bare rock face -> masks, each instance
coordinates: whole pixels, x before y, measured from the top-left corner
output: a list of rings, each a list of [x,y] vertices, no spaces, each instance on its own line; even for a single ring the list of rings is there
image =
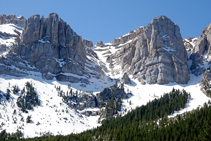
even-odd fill
[[[119,38],[112,40],[111,44],[119,50],[107,57],[107,62],[109,62],[112,69],[114,75],[119,73],[115,66],[120,64],[124,74],[125,73],[132,74],[134,78],[136,78],[143,84],[147,83],[152,84],[158,83],[159,84],[165,84],[170,82],[174,82],[184,84],[188,82],[190,78],[188,66],[187,61],[188,57],[180,32],[178,25],[174,24],[170,19],[165,16],[159,16],[153,19],[147,26],[139,28]]]
[[[200,84],[201,89],[203,93],[209,97],[211,97],[211,82],[210,84],[211,80],[211,72],[210,67],[206,70],[204,70]]]
[[[61,81],[78,82],[82,80],[74,76],[65,75],[70,73],[75,74],[79,76],[87,76],[82,79],[90,78],[89,73],[85,69],[85,64],[87,59],[84,45],[81,36],[77,35],[70,27],[68,24],[58,17],[58,15],[54,13],[50,13],[48,18],[40,17],[40,15],[35,15],[31,17],[25,21],[24,29],[22,33],[20,44],[13,49],[7,56],[6,58],[2,57],[0,60],[0,63],[10,65],[14,64],[15,67],[20,68],[17,64],[22,64],[23,68],[30,71],[30,68],[33,68],[33,71],[38,71],[42,73],[44,78],[48,79],[52,79],[55,77]]]
[[[106,45],[102,42],[104,41],[100,41],[98,42],[97,42],[96,46],[103,47]]]
[[[94,46],[92,42],[92,41],[85,39],[83,39],[83,42],[86,47],[93,47]]]
[[[211,54],[211,23],[209,26],[204,29],[200,37],[197,39],[195,47],[192,52],[191,56],[189,57],[192,59],[191,72],[195,74],[195,75],[199,75],[202,74],[204,69],[205,69],[203,65],[204,65],[204,59],[205,61],[204,55],[208,56],[206,57],[209,64],[211,63],[211,59],[209,59]]]
[[[17,25],[21,27],[24,27],[24,22],[26,21],[25,17],[21,16],[18,16],[13,14],[9,15],[3,14],[4,15],[0,15],[0,25],[4,24],[8,24],[11,23]]]
[[[126,72],[121,79],[121,82],[125,84],[131,84],[131,81],[128,75],[127,74]]]

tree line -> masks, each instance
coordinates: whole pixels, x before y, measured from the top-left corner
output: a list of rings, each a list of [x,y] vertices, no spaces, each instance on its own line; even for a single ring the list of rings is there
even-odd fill
[[[210,103],[205,103],[203,107],[177,116],[173,118],[168,118],[168,115],[173,113],[185,107],[185,103],[186,104],[191,95],[184,90],[180,91],[174,89],[169,93],[164,94],[161,98],[148,102],[147,104],[130,111],[124,116],[119,115],[115,117],[111,117],[102,121],[102,125],[99,127],[94,129],[88,130],[79,134],[71,134],[66,136],[58,135],[59,136],[42,137],[30,139],[21,139],[24,140],[40,140],[44,141],[51,140],[62,140],[66,141],[71,140],[79,141],[96,140],[119,140],[124,141],[132,140],[136,141],[141,140],[146,141],[150,141],[157,140],[155,141],[178,140],[182,140],[186,141],[193,140],[209,140],[211,137],[210,133],[211,129],[211,110]]]

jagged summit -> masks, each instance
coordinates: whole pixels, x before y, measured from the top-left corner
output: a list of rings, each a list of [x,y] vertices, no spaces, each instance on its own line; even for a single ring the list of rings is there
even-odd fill
[[[24,25],[24,23],[26,19],[24,16],[20,16],[19,14],[19,16],[14,14],[9,15],[3,14],[4,15],[0,15],[0,25],[5,24],[14,24],[20,27],[23,27]]]
[[[55,13],[50,13],[48,17],[44,17],[39,15],[34,15],[24,21],[25,25],[20,28],[16,22],[12,22],[5,18],[7,21],[0,25],[0,45],[10,46],[8,52],[0,55],[0,114],[0,120],[1,126],[0,131],[11,133],[18,131],[24,132],[24,137],[33,137],[45,135],[64,135],[83,131],[100,125],[98,117],[105,118],[118,114],[123,116],[133,109],[159,97],[173,88],[184,89],[191,93],[192,98],[188,100],[188,105],[186,109],[180,110],[171,115],[171,117],[196,108],[209,100],[201,91],[198,86],[201,78],[191,75],[191,80],[187,60],[192,50],[195,50],[191,55],[198,54],[196,57],[209,57],[210,51],[210,40],[211,26],[206,27],[200,39],[194,38],[182,39],[179,27],[166,16],[159,16],[155,18],[147,25],[134,30],[108,43],[99,42],[96,46],[90,41],[82,38],[64,21]],[[180,84],[156,85],[147,85],[150,84],[165,84],[175,82]],[[201,82],[205,81],[205,85],[208,78],[205,73]],[[195,40],[197,40],[197,44],[195,48]],[[27,119],[31,116],[31,121]],[[17,19],[22,17],[15,16]],[[187,44],[185,49],[184,42]],[[8,97],[9,90],[11,95]],[[195,62],[200,66],[199,62]],[[179,85],[187,83],[186,85]],[[141,84],[148,84],[144,86]]]
[[[112,75],[122,74],[127,73],[138,79],[142,83],[148,83],[152,84],[156,83],[161,84],[165,84],[171,82],[183,83],[183,84],[188,82],[190,78],[189,73],[187,61],[188,58],[186,50],[183,43],[183,39],[181,36],[179,27],[168,18],[165,16],[158,16],[151,21],[147,26],[138,28],[139,29],[134,30],[129,33],[124,35],[119,38],[114,39],[111,43],[105,44],[108,46],[112,46],[116,48],[116,52],[109,55],[106,52],[107,61],[112,71]]]
[[[0,63],[3,64],[0,70],[1,74],[7,74],[11,75],[20,76],[28,75],[28,71],[38,71],[42,73],[43,78],[50,79],[55,78],[60,81],[68,81],[74,83],[79,82],[90,83],[87,79],[91,77],[89,69],[92,68],[92,71],[94,71],[95,77],[103,77],[103,73],[101,69],[94,62],[87,58],[87,52],[89,55],[90,51],[85,52],[86,48],[81,37],[74,32],[67,23],[62,20],[56,13],[50,13],[47,19],[38,15],[34,15],[29,18],[25,21],[24,28],[21,36],[21,40],[18,45],[13,47],[14,49],[9,52],[6,57],[0,57]],[[15,66],[16,70],[12,69],[7,71],[7,67],[3,66],[6,64],[9,66]],[[86,64],[93,64],[92,66]],[[99,70],[96,73],[95,70]]]
[[[152,21],[150,23],[152,24],[157,21],[164,20],[165,21],[169,21],[173,23],[171,20],[171,19],[164,15],[160,15],[152,19]]]
[[[206,68],[211,62],[210,56],[211,54],[211,45],[210,47],[211,41],[211,24],[209,24],[203,31],[201,35],[196,41],[195,48],[194,48],[190,57],[190,58],[192,61],[191,67],[190,68],[193,74],[194,73],[195,75],[199,75],[203,73],[203,72]]]

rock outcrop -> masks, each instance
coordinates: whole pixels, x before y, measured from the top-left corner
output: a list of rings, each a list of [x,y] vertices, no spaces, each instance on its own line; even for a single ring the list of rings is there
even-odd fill
[[[78,92],[78,90],[75,94],[74,92],[68,96],[61,90],[62,91],[59,90],[58,92],[63,99],[63,100],[68,106],[72,108],[77,109],[83,114],[89,116],[101,115],[101,118],[105,118],[106,117],[111,116],[121,110],[121,106],[122,104],[121,99],[124,99],[129,97],[127,96],[132,94],[130,93],[126,93],[122,84],[121,87],[117,82],[116,84],[110,87],[111,88],[106,88],[102,91],[98,93],[95,95],[91,92]],[[97,110],[95,109],[94,111],[85,109],[86,108],[96,108],[96,107],[101,109]]]
[[[24,27],[24,22],[26,21],[25,17],[21,16],[18,16],[13,14],[9,15],[3,14],[4,15],[0,15],[0,25],[5,24],[11,24],[9,23],[14,24],[20,27]]]
[[[206,71],[205,69],[203,74],[202,77],[200,84],[202,92],[208,96],[209,97],[211,97],[211,73],[210,66]]]
[[[209,65],[211,62],[210,56],[211,54],[211,23],[209,26],[204,29],[201,35],[197,40],[194,48],[190,57],[191,60],[192,58],[192,64],[190,68],[193,74],[198,75],[202,74],[204,69],[207,69],[205,68],[204,67],[204,62],[207,61]],[[205,55],[207,59],[204,58],[204,54]]]
[[[165,84],[170,82],[174,82],[184,84],[188,82],[190,78],[188,66],[187,61],[188,58],[186,50],[183,43],[183,39],[181,36],[179,27],[175,24],[168,18],[165,16],[159,16],[153,19],[147,26],[139,28],[119,38],[115,39],[111,42],[112,46],[115,46],[118,51],[108,57],[107,60],[110,64],[111,69],[113,69],[113,75],[120,73],[118,69],[115,68],[115,66],[121,66],[122,73],[132,74],[134,78],[136,78],[143,84],[147,83],[152,84],[158,83],[159,84]]]
[[[57,14],[51,13],[48,18],[40,17],[40,15],[34,15],[25,21],[24,30],[23,29],[21,40],[18,46],[15,46],[11,52],[7,54],[7,57],[1,57],[0,63],[5,64],[9,66],[13,65],[19,69],[24,70],[29,70],[38,71],[42,73],[43,78],[50,79],[55,78],[60,81],[79,82],[86,82],[88,85],[88,80],[91,76],[87,68],[86,63],[94,64],[91,60],[87,59],[86,54],[85,47],[81,37],[74,32],[66,22],[59,18]],[[100,75],[104,75],[102,71],[99,75],[97,72],[92,72],[98,77]],[[95,67],[92,68],[96,69]],[[7,74],[7,72],[4,73]]]
[[[191,37],[187,38],[189,39],[185,39],[183,40],[185,48],[187,49],[185,50],[192,50],[194,48],[197,38]]]
[[[26,19],[22,16],[18,16],[11,14],[13,15],[7,15],[3,14],[5,15],[0,15],[0,50],[1,54],[8,52],[12,47],[12,46],[17,44],[20,43],[21,34],[23,26],[24,26],[24,22]]]
[[[121,82],[125,84],[131,84],[131,81],[128,75],[127,74],[126,72],[121,79]]]
[[[18,52],[21,57],[25,60],[31,63],[42,73],[47,73],[49,72],[53,74],[57,74],[61,72],[67,73],[71,73],[79,75],[85,74],[84,70],[86,57],[85,55],[85,51],[81,37],[76,34],[70,27],[69,25],[65,23],[62,19],[59,19],[57,14],[51,13],[47,19],[42,18],[38,15],[34,15],[27,20],[25,24],[21,41]]]
[[[98,42],[97,42],[96,46],[103,47],[106,45],[102,42],[104,41],[100,41]]]
[[[92,41],[85,39],[83,39],[83,42],[86,47],[93,47],[94,46]]]

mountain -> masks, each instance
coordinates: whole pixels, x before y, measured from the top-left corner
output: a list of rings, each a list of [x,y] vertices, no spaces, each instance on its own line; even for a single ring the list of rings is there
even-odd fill
[[[22,16],[10,15],[4,15],[0,16],[0,111],[0,132],[4,133],[4,130],[9,133],[24,133],[23,137],[35,137],[45,135],[66,135],[72,133],[77,133],[100,126],[103,119],[112,117],[123,116],[140,106],[145,105],[150,101],[163,97],[164,93],[170,92],[173,88],[186,91],[191,94],[191,98],[183,105],[184,109],[178,109],[167,116],[170,118],[201,106],[210,99],[202,92],[200,83],[202,75],[197,76],[192,73],[194,69],[189,69],[197,49],[196,48],[198,43],[201,38],[207,38],[209,32],[205,31],[203,37],[183,39],[181,36],[179,27],[165,16],[159,16],[153,19],[147,26],[141,27],[113,40],[111,43],[98,42],[95,46],[90,40],[84,39],[79,35],[64,21],[55,13],[50,13],[47,19],[39,15],[34,15],[26,19]],[[204,74],[202,81],[209,79],[209,75]],[[206,68],[209,65],[205,63],[202,67]],[[205,57],[206,52],[201,57]]]
[[[21,35],[21,39],[19,45],[13,46],[14,50],[13,48],[5,57],[0,58],[1,67],[0,72],[3,74],[7,74],[17,76],[24,76],[29,75],[29,71],[33,71],[42,73],[42,77],[49,80],[55,78],[59,81],[66,81],[74,83],[82,82],[88,85],[90,77],[103,78],[105,73],[100,69],[100,65],[95,65],[96,62],[92,62],[95,58],[90,59],[86,56],[93,56],[94,53],[85,47],[81,37],[74,32],[66,22],[59,18],[57,14],[51,13],[48,18],[40,17],[40,15],[36,15],[32,16],[28,19],[25,22],[24,28]],[[13,66],[17,69],[11,69],[7,70],[8,66]],[[91,75],[90,69],[93,71]]]
[[[14,24],[20,27],[24,27],[24,23],[26,20],[26,18],[25,17],[20,15],[18,16],[13,14],[9,15],[3,14],[4,15],[0,15],[0,25],[7,24]]]
[[[0,53],[3,54],[3,53],[5,54],[9,51],[12,46],[18,44],[20,42],[20,38],[22,33],[22,30],[24,25],[24,21],[26,20],[23,16],[9,15],[0,15]]]
[[[180,32],[178,25],[174,24],[170,19],[165,16],[158,16],[151,21],[147,26],[136,29],[127,34],[115,39],[110,43],[105,44],[107,48],[103,47],[103,42],[98,42],[97,46],[101,47],[105,52],[103,56],[107,56],[106,61],[109,65],[112,72],[110,73],[114,76],[119,74],[122,75],[125,73],[132,75],[136,79],[143,84],[147,83],[150,84],[166,84],[170,82],[175,82],[181,84],[186,84],[190,79],[190,77],[187,60],[188,60],[188,56]],[[113,48],[114,51],[111,51],[110,48]],[[99,52],[102,51],[98,48]]]
[[[206,27],[203,31],[201,35],[196,41],[196,43],[195,48],[194,48],[190,57],[192,61],[191,70],[195,75],[199,75],[203,73],[203,70],[207,67],[211,60],[210,61],[210,56],[211,50],[210,52],[211,35],[211,23],[210,25]]]

